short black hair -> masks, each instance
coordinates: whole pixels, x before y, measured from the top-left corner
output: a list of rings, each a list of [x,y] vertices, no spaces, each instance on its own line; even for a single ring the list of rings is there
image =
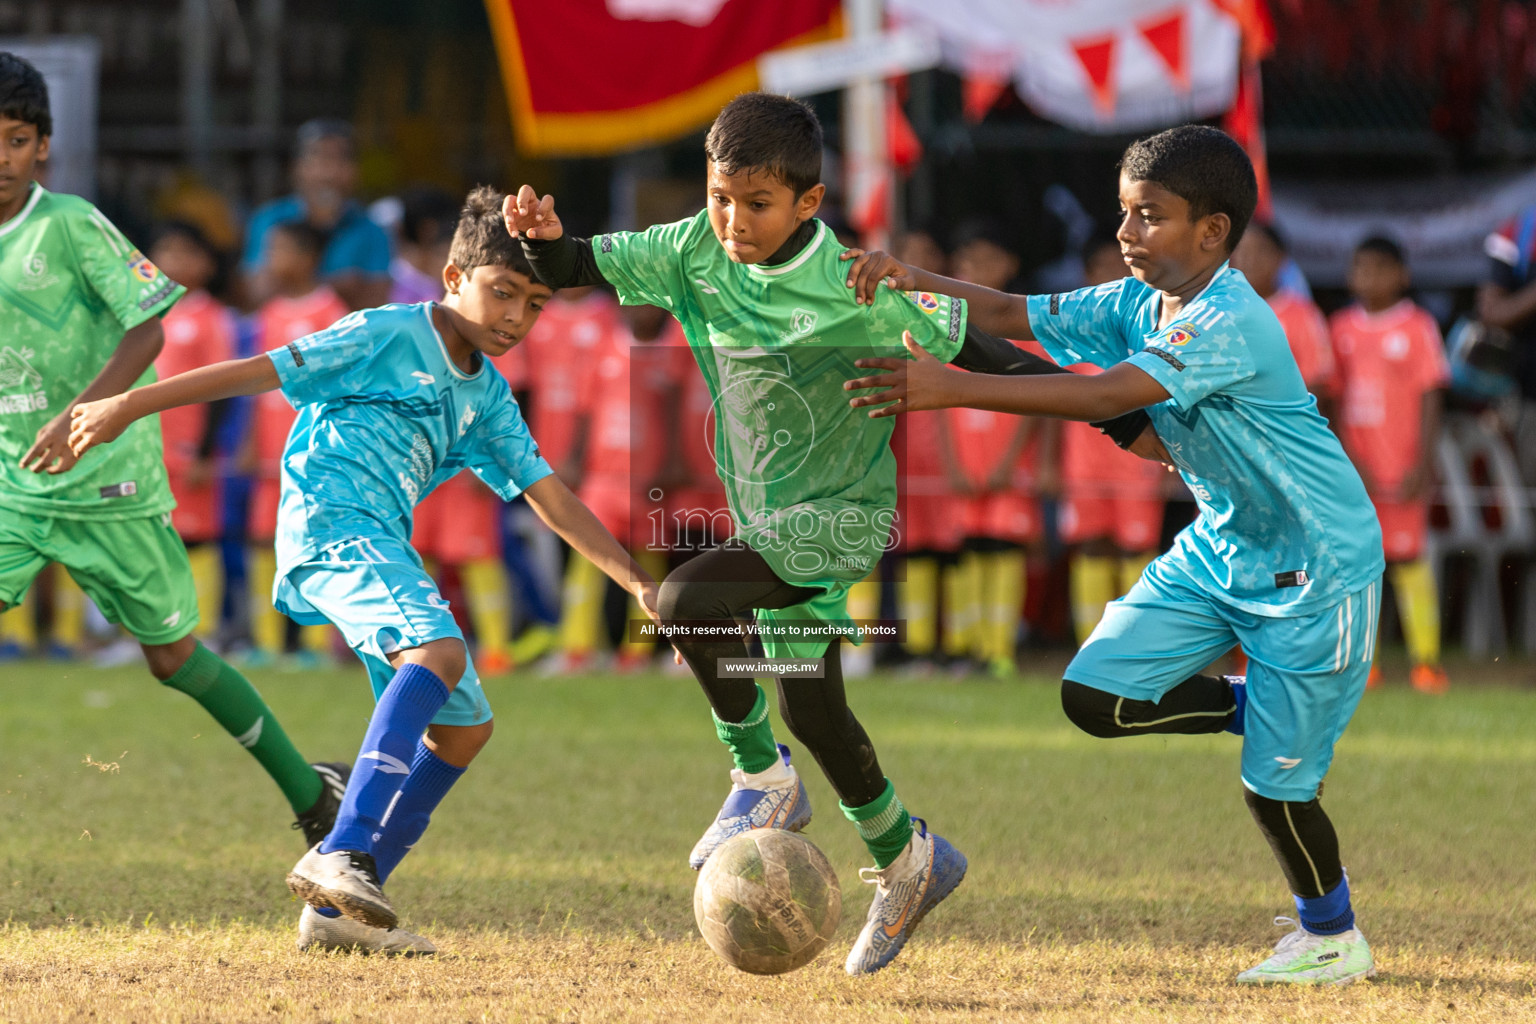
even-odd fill
[[[308,222],[301,220],[287,220],[275,223],[270,230],[274,233],[281,233],[297,244],[302,250],[313,255],[317,263],[321,260],[328,241],[326,233]]]
[[[43,76],[34,65],[13,53],[0,51],[0,115],[13,120],[34,125],[41,137],[52,136],[52,122],[47,85]]]
[[[1378,234],[1369,236],[1357,244],[1354,251],[1355,255],[1370,253],[1381,256],[1403,267],[1407,267],[1407,258],[1403,247],[1394,239],[1387,236]]]
[[[1124,153],[1118,169],[1130,180],[1152,182],[1185,200],[1189,204],[1191,221],[1221,212],[1228,216],[1231,225],[1225,242],[1229,253],[1235,248],[1251,220],[1259,199],[1257,181],[1251,160],[1239,144],[1226,133],[1214,127],[1190,124],[1169,129],[1131,144]]]
[[[744,170],[764,170],[791,189],[797,198],[820,182],[823,141],[822,128],[814,112],[803,102],[784,96],[760,92],[738,95],[718,115],[705,140],[705,156],[727,175]]]
[[[490,185],[479,185],[470,191],[460,213],[449,251],[449,260],[466,275],[479,266],[502,266],[538,281],[522,249],[521,242],[509,235],[501,212],[506,195]]]

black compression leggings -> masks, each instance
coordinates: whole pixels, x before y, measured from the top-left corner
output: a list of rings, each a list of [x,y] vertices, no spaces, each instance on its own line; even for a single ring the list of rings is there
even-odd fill
[[[886,781],[868,735],[848,707],[841,670],[840,641],[829,643],[824,655],[824,679],[779,679],[780,714],[796,739],[812,754],[844,804],[854,808],[870,803],[884,792]],[[754,609],[783,609],[819,595],[819,588],[794,585],[781,580],[759,553],[740,541],[732,541],[695,557],[671,572],[661,584],[658,604],[662,621],[727,623],[749,616]],[[756,703],[756,684],[751,678],[720,678],[716,659],[746,657],[749,653],[745,639],[717,640],[675,639],[674,644],[691,667],[717,715],[724,722],[742,722]]]
[[[1061,692],[1064,711],[1072,722],[1090,735],[1107,738],[1144,734],[1193,734],[1222,732],[1236,708],[1229,683],[1218,677],[1196,675],[1168,691],[1159,702],[1129,699],[1064,679]],[[1251,814],[1279,862],[1293,893],[1311,899],[1331,892],[1343,878],[1336,832],[1317,798],[1305,802],[1272,800],[1244,788],[1245,800]]]

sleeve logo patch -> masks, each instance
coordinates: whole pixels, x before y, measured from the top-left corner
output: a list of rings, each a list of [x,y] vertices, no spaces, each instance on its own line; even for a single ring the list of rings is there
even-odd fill
[[[127,257],[127,266],[140,281],[147,284],[156,280],[161,272],[139,249],[133,249]]]
[[[604,234],[600,240],[600,251],[605,254],[611,254],[613,250],[613,238],[611,234]]]
[[[937,297],[927,292],[909,292],[909,296],[919,308],[930,314],[936,313],[940,308],[940,303]]]
[[[1049,315],[1054,316],[1060,316],[1061,302],[1061,295],[1058,293],[1052,293],[1049,298]]]
[[[1149,347],[1145,350],[1165,361],[1176,371],[1183,372],[1186,367],[1175,355],[1163,349],[1156,347]]]
[[[1175,346],[1182,346],[1199,336],[1199,331],[1192,322],[1184,321],[1170,326],[1157,340]]]

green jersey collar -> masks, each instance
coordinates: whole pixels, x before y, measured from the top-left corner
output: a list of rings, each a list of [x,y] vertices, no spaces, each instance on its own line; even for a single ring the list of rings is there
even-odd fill
[[[788,262],[781,265],[768,267],[757,264],[748,264],[747,268],[750,272],[762,276],[778,276],[792,272],[807,261],[817,250],[829,232],[824,222],[817,221],[817,231],[813,240],[807,244],[800,254]]]
[[[0,237],[4,236],[19,226],[24,221],[39,202],[46,191],[40,184],[34,182],[31,186],[31,194],[21,210],[7,222],[0,226]]]

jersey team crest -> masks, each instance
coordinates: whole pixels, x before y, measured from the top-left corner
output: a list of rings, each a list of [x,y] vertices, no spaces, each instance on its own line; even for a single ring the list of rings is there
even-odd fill
[[[1186,345],[1190,341],[1199,336],[1199,331],[1192,322],[1184,321],[1170,326],[1159,340],[1171,345],[1178,346]]]
[[[913,292],[908,294],[917,306],[924,311],[931,314],[937,312],[940,308],[940,302],[933,294],[926,292]]]
[[[160,273],[157,267],[138,249],[134,249],[129,254],[127,259],[128,267],[139,280],[145,283],[150,283],[157,279]]]

